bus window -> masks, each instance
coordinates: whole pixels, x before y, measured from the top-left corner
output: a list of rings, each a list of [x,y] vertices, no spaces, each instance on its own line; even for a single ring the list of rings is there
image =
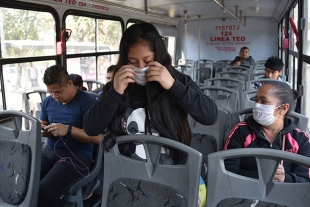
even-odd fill
[[[42,56],[55,55],[55,22],[51,13],[45,12],[34,11],[17,9],[5,8],[0,8],[0,35],[2,38],[2,33],[4,34],[1,42],[2,58],[10,58],[27,57]]]
[[[22,93],[32,91],[37,89],[41,89],[46,90],[45,85],[42,80],[44,73],[45,69],[50,66],[55,64],[55,61],[42,61],[38,62],[32,62],[4,65],[3,66],[3,78],[5,87],[6,101],[6,105],[8,110],[22,110],[23,106],[22,105]]]

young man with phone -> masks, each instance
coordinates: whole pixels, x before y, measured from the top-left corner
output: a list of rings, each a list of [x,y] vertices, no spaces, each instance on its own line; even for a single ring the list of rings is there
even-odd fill
[[[83,116],[88,111],[95,101],[94,97],[74,86],[67,71],[64,67],[57,65],[46,68],[43,79],[48,91],[51,95],[45,98],[42,104],[42,109],[40,119],[42,129],[40,134],[44,137],[48,137],[47,142],[47,148],[42,151],[41,175],[40,180],[38,203],[38,207],[42,206],[47,207],[63,206],[64,201],[61,198],[61,190],[73,181],[81,177],[87,176],[92,162],[93,149],[94,143],[100,143],[102,135],[92,136],[88,136],[83,129]]]

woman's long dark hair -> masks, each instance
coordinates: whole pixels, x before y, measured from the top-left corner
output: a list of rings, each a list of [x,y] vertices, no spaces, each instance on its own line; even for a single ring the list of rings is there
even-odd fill
[[[191,132],[189,124],[187,120],[187,114],[176,102],[173,96],[157,82],[147,82],[145,89],[146,97],[146,107],[149,111],[152,122],[158,131],[160,136],[172,139],[190,146],[191,138]],[[155,27],[149,23],[142,23],[138,24],[135,24],[128,28],[123,35],[120,45],[120,49],[119,60],[116,67],[115,73],[124,65],[128,65],[128,53],[130,49],[137,44],[146,44],[153,53],[154,51],[154,60],[166,67],[172,76],[173,76],[172,70],[176,70],[171,65],[171,58],[167,51],[162,39]],[[104,141],[105,150],[111,149],[114,145],[116,136],[123,135],[124,133],[121,127],[121,120],[126,110],[130,105],[132,94],[136,92],[133,90],[134,84],[129,84],[124,93],[117,111],[116,112],[113,119],[108,127],[107,134]],[[103,93],[105,93],[110,89],[114,82],[106,85],[103,89]]]

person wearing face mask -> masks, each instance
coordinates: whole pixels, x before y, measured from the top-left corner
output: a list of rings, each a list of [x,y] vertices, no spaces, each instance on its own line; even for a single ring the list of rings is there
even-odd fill
[[[105,85],[102,93],[99,99],[88,112],[84,117],[84,129],[87,134],[105,133],[104,144],[105,150],[110,150],[114,145],[116,136],[131,134],[146,134],[165,137],[190,146],[192,136],[190,126],[187,118],[189,114],[197,121],[205,125],[209,125],[215,123],[217,119],[217,107],[214,101],[208,97],[190,77],[184,74],[179,73],[171,64],[171,57],[168,53],[162,38],[156,29],[152,24],[144,22],[130,26],[124,33],[121,39],[119,53],[119,58],[116,68],[113,80]],[[183,163],[185,154],[176,152],[172,149],[164,149],[166,156],[161,156],[160,160],[168,164]],[[136,146],[134,143],[120,146],[121,153],[128,156],[132,156],[135,152]]]
[[[295,108],[295,99],[299,96],[298,91],[292,90],[287,83],[279,81],[275,81],[273,82],[267,83],[260,87],[257,92],[255,98],[256,103],[253,109],[253,116],[248,117],[245,122],[239,123],[233,127],[225,143],[224,150],[240,148],[267,148],[281,150],[310,157],[310,150],[309,135],[295,126],[291,119],[286,118],[286,114]],[[309,168],[293,163],[284,160],[279,166],[275,174],[274,179],[275,182],[288,182],[292,183],[309,182]],[[255,158],[251,157],[252,158],[238,158],[225,160],[225,166],[227,170],[238,174],[253,178],[258,178],[257,168]]]

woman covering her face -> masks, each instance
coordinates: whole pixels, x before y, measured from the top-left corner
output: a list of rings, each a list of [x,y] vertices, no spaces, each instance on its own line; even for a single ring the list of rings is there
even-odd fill
[[[128,134],[145,134],[158,135],[178,141],[187,145],[191,144],[191,132],[187,117],[189,113],[196,121],[206,125],[214,124],[217,119],[217,107],[213,100],[207,97],[203,92],[189,76],[180,73],[171,66],[171,58],[166,49],[164,42],[155,27],[149,23],[142,23],[133,25],[126,30],[121,40],[120,49],[119,60],[117,64],[113,81],[105,85],[103,92],[100,98],[84,117],[84,129],[87,134],[107,133],[103,144],[107,151],[114,146],[116,136]],[[130,146],[126,146],[124,152],[130,154],[134,152],[134,147]]]
[[[224,150],[240,148],[268,148],[281,150],[310,157],[310,150],[309,135],[297,128],[290,118],[286,118],[286,114],[295,108],[295,100],[298,96],[297,92],[292,90],[287,83],[279,81],[271,82],[260,87],[257,92],[255,98],[256,103],[253,109],[253,116],[251,116],[244,122],[238,123],[231,131],[224,146]],[[274,181],[279,182],[289,182],[293,183],[310,181],[309,174],[309,168],[301,165],[289,162],[284,160],[280,164],[275,174]],[[258,178],[257,168],[255,158],[238,158],[225,160],[225,166],[227,170],[247,177]]]

